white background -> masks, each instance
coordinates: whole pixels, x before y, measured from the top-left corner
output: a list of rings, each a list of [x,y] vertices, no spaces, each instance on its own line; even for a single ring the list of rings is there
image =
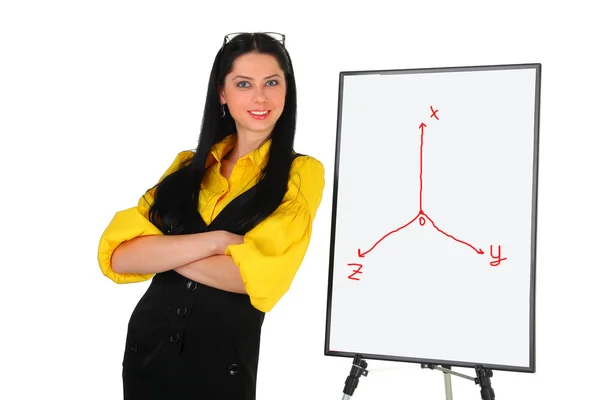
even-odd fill
[[[532,203],[536,70],[530,67],[488,70],[349,75],[344,77],[341,132],[335,229],[335,243],[330,348],[339,352],[491,364],[515,367],[530,367],[530,330]],[[433,223],[424,219],[421,227],[418,218],[421,137],[423,141],[423,212]],[[504,259],[497,267],[490,266],[500,246]],[[433,224],[445,233],[474,247],[455,241],[437,231]]]
[[[258,399],[339,399],[352,360],[323,356],[338,79],[338,71],[537,62],[543,63],[539,193],[537,307],[537,373],[531,374],[496,372],[492,381],[498,399],[588,398],[600,356],[598,318],[600,265],[597,252],[600,197],[597,174],[600,170],[597,116],[600,85],[595,59],[599,29],[591,1],[554,2],[554,6],[535,1],[505,1],[492,4],[478,1],[374,2],[330,6],[327,2],[225,2],[221,3],[140,1],[56,2],[4,1],[0,7],[0,143],[2,238],[0,393],[1,399],[117,399],[121,397],[120,366],[127,320],[146,284],[118,286],[102,276],[96,262],[97,241],[115,211],[129,207],[164,171],[179,150],[195,147],[210,66],[224,34],[237,31],[282,31],[288,35],[287,45],[294,61],[298,85],[299,111],[297,151],[313,155],[325,163],[328,183],[315,225],[312,244],[292,289],[265,321],[259,376]],[[419,365],[370,361],[368,377],[362,377],[353,399],[444,399],[443,375],[439,371],[421,370]],[[453,378],[455,399],[479,399],[479,389],[469,380]]]

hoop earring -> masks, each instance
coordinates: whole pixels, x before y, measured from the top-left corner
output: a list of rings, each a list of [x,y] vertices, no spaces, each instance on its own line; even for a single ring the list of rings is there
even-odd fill
[[[225,105],[223,104],[221,104],[221,113],[220,117],[223,118],[224,118],[226,114],[225,109]]]

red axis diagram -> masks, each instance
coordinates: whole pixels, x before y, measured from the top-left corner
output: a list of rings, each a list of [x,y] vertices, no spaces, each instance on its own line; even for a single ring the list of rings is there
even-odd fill
[[[419,180],[420,184],[419,191],[419,211],[415,217],[407,223],[385,234],[370,247],[365,251],[358,250],[358,257],[363,258],[373,251],[377,246],[387,238],[411,225],[416,221],[423,227],[428,221],[435,230],[456,242],[473,250],[476,254],[481,255],[485,254],[481,248],[476,247],[467,241],[461,240],[439,228],[423,209],[423,154],[424,140],[426,124],[422,122],[419,126],[421,140],[420,143],[420,165]],[[490,254],[493,260],[489,264],[494,267],[499,266],[501,262],[508,258],[501,258],[501,246],[497,246],[497,255],[494,254],[493,247],[494,246],[490,245]],[[347,277],[351,280],[361,280],[356,276],[362,273],[363,264],[355,263],[348,263],[349,267],[359,267],[351,272],[353,273]],[[431,113],[430,118],[434,118],[439,121],[437,114],[440,110],[434,110],[433,106],[430,106]]]

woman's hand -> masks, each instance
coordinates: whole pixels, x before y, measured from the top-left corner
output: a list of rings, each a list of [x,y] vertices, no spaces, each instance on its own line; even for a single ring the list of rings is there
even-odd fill
[[[226,248],[230,245],[244,244],[244,236],[235,234],[224,230],[220,230],[218,231],[212,231],[214,241],[215,255],[224,255]]]

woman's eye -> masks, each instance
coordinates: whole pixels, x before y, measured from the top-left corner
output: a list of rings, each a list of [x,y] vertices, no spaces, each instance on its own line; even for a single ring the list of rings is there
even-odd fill
[[[245,88],[249,87],[249,83],[246,81],[242,81],[237,84],[238,87]]]
[[[276,80],[269,80],[271,81],[267,81],[267,86],[274,86],[278,84],[278,81]]]

